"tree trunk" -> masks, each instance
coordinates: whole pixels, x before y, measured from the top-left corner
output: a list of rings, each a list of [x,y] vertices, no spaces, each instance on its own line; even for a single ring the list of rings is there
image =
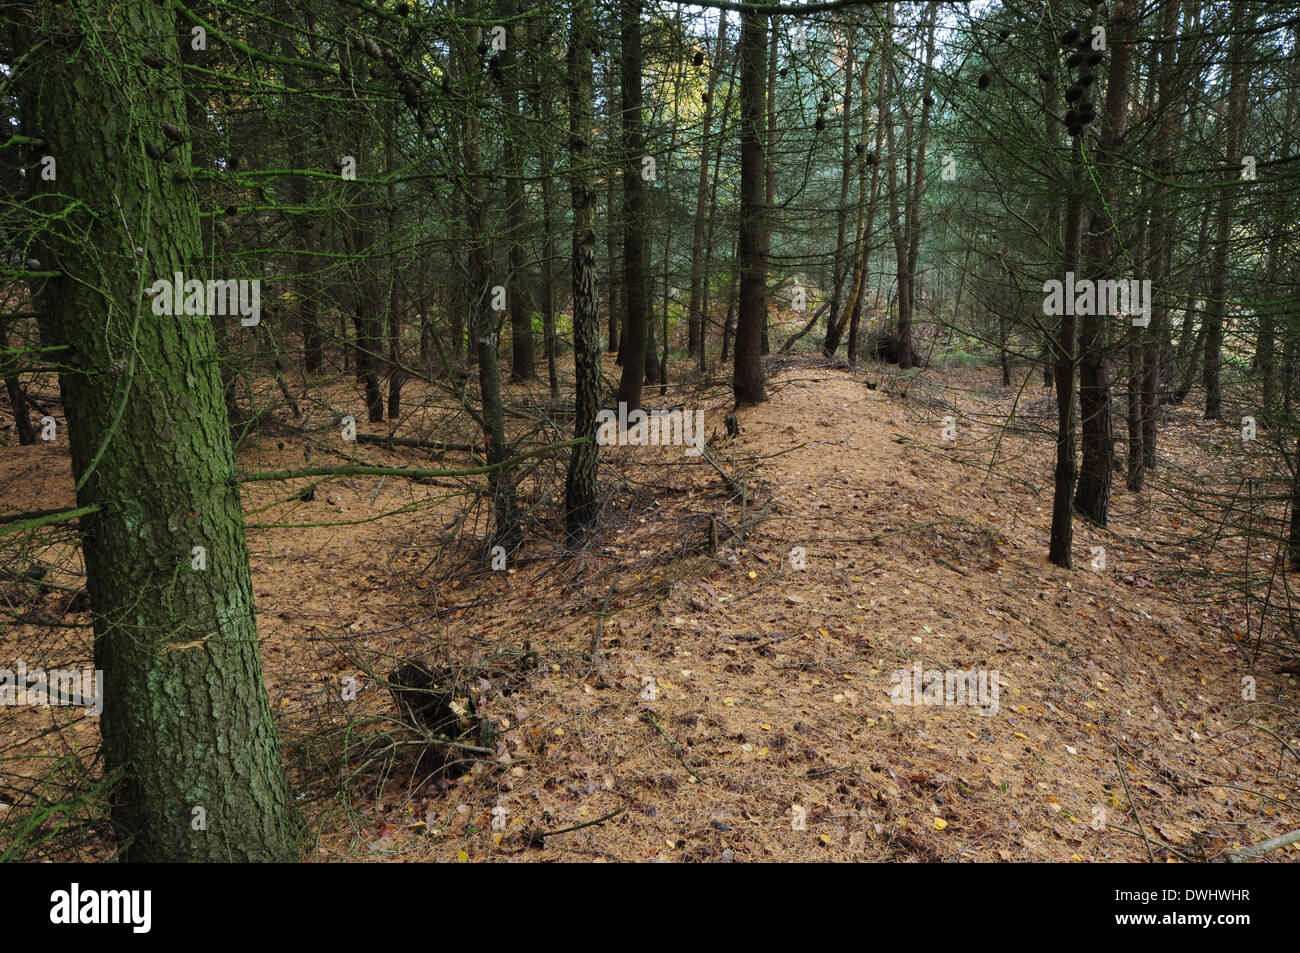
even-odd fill
[[[1155,466],[1160,382],[1162,374],[1162,352],[1169,314],[1169,295],[1163,288],[1169,257],[1168,188],[1164,180],[1172,170],[1172,152],[1179,121],[1173,104],[1180,94],[1177,83],[1176,50],[1171,44],[1162,44],[1159,53],[1159,70],[1157,82],[1158,105],[1161,112],[1153,148],[1157,178],[1153,186],[1150,246],[1151,276],[1153,294],[1151,323],[1144,333],[1140,386],[1141,450],[1140,467],[1136,480],[1130,480],[1130,488],[1141,490],[1145,471]],[[1161,29],[1170,37],[1177,32],[1180,2],[1171,0],[1165,5]]]
[[[295,302],[298,325],[302,336],[304,369],[309,373],[319,373],[323,366],[323,335],[318,322],[315,291],[306,275],[314,269],[311,256],[302,251],[295,255],[295,269],[298,273],[294,282]],[[306,146],[306,131],[300,124],[291,122],[286,125],[287,156],[291,167],[298,173],[288,177],[289,201],[298,209],[306,209],[309,203],[308,176],[304,174],[309,167]],[[285,26],[279,41],[281,55],[287,62],[297,57],[291,27]],[[302,250],[310,247],[305,215],[294,215],[295,236]],[[302,88],[297,68],[287,65],[284,69],[284,83],[291,89]],[[276,17],[288,24],[293,15],[285,0],[276,3]]]
[[[499,464],[510,456],[504,426],[504,413],[500,389],[497,326],[490,300],[490,274],[479,116],[479,73],[476,63],[480,29],[474,22],[478,15],[478,0],[464,0],[463,17],[467,24],[462,51],[463,84],[468,90],[464,141],[468,248],[467,265],[469,277],[471,332],[476,340],[482,423],[489,464]],[[495,524],[492,542],[513,554],[523,543],[523,534],[519,519],[513,475],[508,469],[496,469],[489,474],[489,489],[492,496]]]
[[[575,369],[575,438],[588,437],[588,442],[573,446],[566,478],[565,522],[568,539],[578,539],[596,521],[598,502],[597,481],[598,447],[595,440],[599,393],[599,318],[596,286],[594,210],[596,195],[591,179],[591,148],[593,97],[591,46],[592,0],[574,0],[568,54],[571,190],[573,214],[572,241],[572,280]]]
[[[648,294],[648,251],[646,239],[647,204],[642,176],[642,159],[644,155],[642,105],[641,0],[621,0],[621,89],[623,146],[622,171],[624,193],[623,280],[627,333],[622,354],[623,362],[618,398],[630,411],[641,406],[643,382],[652,378],[650,372],[654,356]]]
[[[928,134],[933,101],[931,94],[933,67],[935,49],[936,5],[929,5],[926,11],[926,56],[922,86],[922,113],[916,150],[915,171],[905,219],[905,228],[907,236],[907,252],[905,264],[908,306],[905,310],[900,307],[898,329],[900,368],[907,369],[915,364],[912,354],[912,325],[916,294],[916,273],[918,265],[921,230],[920,212],[925,175]]]
[[[37,439],[37,432],[31,420],[29,402],[22,386],[18,370],[22,344],[21,339],[15,349],[20,353],[14,353],[7,359],[0,353],[0,373],[3,377],[11,408],[20,445],[33,445]],[[0,352],[10,345],[10,339],[5,326],[6,322],[0,318]]]
[[[701,320],[701,345],[699,353],[699,368],[701,372],[707,371],[707,344],[709,328],[712,324],[711,287],[715,227],[717,222],[718,194],[721,164],[729,132],[728,120],[731,114],[730,108],[735,91],[739,57],[733,56],[729,67],[727,91],[721,112],[713,165],[713,173],[710,188],[709,213],[705,246],[704,273]],[[720,360],[726,362],[725,349]]]
[[[1219,197],[1215,237],[1215,251],[1211,269],[1210,288],[1205,321],[1206,328],[1203,383],[1206,392],[1205,419],[1218,419],[1221,412],[1220,368],[1224,322],[1228,304],[1228,256],[1235,199],[1240,188],[1240,147],[1245,110],[1246,89],[1245,60],[1246,30],[1254,25],[1253,2],[1240,2],[1233,5],[1229,21],[1228,86],[1228,107],[1224,182]]]
[[[764,65],[767,43],[767,14],[748,9],[741,13],[742,28],[740,46],[741,172],[740,224],[737,267],[739,271],[739,306],[735,345],[733,392],[738,405],[758,403],[766,400],[761,352],[761,339],[766,317],[766,246],[765,171],[763,157],[763,136],[765,132]]]
[[[541,277],[541,307],[545,356],[550,396],[557,400],[560,395],[557,367],[557,347],[555,317],[554,265],[556,254],[554,238],[553,155],[550,136],[543,136],[540,147],[543,243]],[[540,58],[535,60],[537,71],[535,75],[535,115],[548,130],[555,123],[551,97],[542,87]]]
[[[31,421],[29,405],[17,372],[3,375],[20,445],[33,445],[37,439],[36,430]]]
[[[700,164],[692,242],[690,299],[688,310],[688,355],[699,356],[703,347],[703,297],[706,219],[706,205],[709,193],[708,169],[711,156],[711,131],[714,97],[725,54],[728,19],[726,13],[719,13],[716,49],[710,64],[700,149]]]
[[[402,321],[400,284],[401,278],[398,255],[398,211],[396,189],[393,178],[396,174],[396,146],[393,125],[393,117],[390,113],[384,136],[386,171],[389,181],[386,187],[388,214],[387,238],[389,246],[388,260],[389,272],[387,319],[388,343],[388,397],[387,412],[390,422],[401,418],[401,393],[405,377],[401,344],[402,332]]]
[[[1074,504],[1078,511],[1103,527],[1107,523],[1114,468],[1114,439],[1109,375],[1106,364],[1109,322],[1114,318],[1097,308],[1080,319],[1079,401],[1082,435],[1082,460]],[[1113,164],[1115,144],[1123,135],[1130,94],[1130,67],[1133,49],[1129,34],[1141,24],[1132,16],[1128,0],[1117,0],[1110,33],[1111,59],[1097,150],[1100,164]],[[1092,213],[1088,246],[1084,259],[1098,278],[1114,275],[1113,215],[1119,210],[1117,172],[1103,168],[1100,172],[1106,201]]]
[[[521,139],[520,84],[515,48],[518,42],[513,36],[499,53],[501,97],[506,128],[503,137],[502,156],[505,178],[505,206],[508,268],[507,301],[511,331],[511,382],[536,379],[535,347],[532,325],[531,295],[526,289],[523,274],[524,233],[528,212],[522,184],[523,162],[519,143]],[[500,16],[509,23],[516,15],[519,0],[500,0]],[[517,38],[523,27],[511,26]]]
[[[104,671],[102,733],[105,776],[119,778],[109,802],[123,857],[135,861],[288,861],[296,857],[299,826],[263,681],[242,510],[217,359],[213,318],[205,315],[158,316],[140,299],[141,285],[191,269],[203,260],[198,203],[192,185],[173,180],[173,166],[146,157],[143,140],[152,142],[163,122],[185,127],[176,20],[170,8],[143,0],[87,0],[74,9],[50,4],[31,7],[21,104],[25,127],[59,146],[59,176],[53,189],[37,184],[36,209],[61,216],[68,228],[52,230],[42,254],[63,273],[39,288],[46,344],[70,347],[75,369],[60,376],[79,506],[100,508],[80,524],[94,632],[95,667]],[[59,41],[70,29],[119,51],[114,57],[69,56]],[[139,61],[142,51],[158,53],[167,63],[162,74]],[[120,108],[123,86],[151,93],[135,97],[131,111]],[[192,150],[187,142],[176,149],[178,167],[188,169]]]
[[[766,93],[766,146],[764,158],[765,198],[765,220],[770,218],[775,207],[776,170],[775,159],[777,148],[776,95],[778,51],[779,17],[773,16],[769,33]],[[769,331],[769,316],[765,305],[763,314],[760,355],[770,354]],[[764,221],[762,254],[765,261],[770,257],[771,231],[770,221]]]
[[[619,333],[625,324],[626,316],[620,305],[622,298],[622,287],[619,251],[621,244],[621,234],[616,194],[618,190],[618,177],[616,171],[622,164],[616,159],[620,147],[621,111],[618,105],[618,88],[612,64],[607,69],[608,85],[606,98],[607,104],[607,147],[610,154],[606,164],[610,171],[606,176],[607,190],[606,215],[608,327],[607,353],[617,353],[617,364],[622,365],[626,336]]]
[[[824,343],[830,339],[832,330],[838,326],[847,267],[846,255],[848,200],[854,165],[852,158],[852,121],[853,86],[855,77],[855,19],[850,10],[846,30],[844,58],[845,81],[843,94],[842,153],[842,164],[839,199],[836,215],[837,228],[836,246],[834,251],[831,306],[827,317],[827,332]],[[865,149],[865,140],[859,143],[859,152]],[[868,107],[868,102],[864,100],[861,108],[865,111]]]
[[[1052,519],[1048,561],[1063,568],[1072,568],[1072,501],[1077,473],[1075,438],[1074,371],[1076,323],[1070,307],[1059,318],[1057,339],[1055,343],[1056,386],[1058,407],[1058,426]],[[1064,220],[1064,272],[1072,271],[1077,267],[1080,256],[1082,220],[1081,144],[1076,137],[1072,141],[1074,153],[1072,168],[1074,173],[1065,183],[1068,190]]]
[[[874,227],[876,201],[880,177],[879,164],[885,125],[888,120],[886,103],[888,92],[889,70],[882,68],[879,89],[875,147],[870,164],[866,154],[861,156],[858,163],[859,186],[858,191],[856,232],[851,260],[852,266],[850,289],[846,302],[847,310],[836,324],[828,326],[827,336],[823,343],[823,355],[833,359],[847,325],[849,331],[849,361],[855,363],[857,355],[857,336],[869,265],[870,235]],[[865,140],[868,115],[868,86],[874,55],[873,50],[864,62],[860,80],[862,107],[860,136]],[[866,168],[868,164],[872,167],[868,194]]]

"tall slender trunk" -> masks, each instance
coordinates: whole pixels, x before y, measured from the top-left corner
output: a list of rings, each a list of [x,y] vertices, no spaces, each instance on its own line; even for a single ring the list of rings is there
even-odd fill
[[[715,93],[725,54],[728,18],[725,11],[719,11],[716,48],[711,60],[706,90],[700,149],[700,167],[693,227],[688,315],[688,355],[699,356],[703,346],[703,317],[702,313],[706,223],[706,206],[709,180],[708,173],[711,154],[711,131]]]
[[[729,133],[728,121],[731,114],[730,107],[735,93],[739,56],[732,56],[728,76],[727,92],[725,96],[718,130],[710,188],[709,213],[705,245],[704,272],[701,315],[701,345],[699,353],[699,370],[707,371],[707,345],[709,329],[712,323],[711,282],[713,273],[714,243],[715,227],[717,223],[718,195],[721,165]],[[726,362],[725,350],[720,360]]]
[[[511,330],[511,382],[536,379],[535,345],[532,327],[532,301],[523,276],[524,232],[529,213],[522,185],[523,167],[519,69],[515,51],[522,26],[511,26],[513,34],[500,52],[500,92],[506,127],[503,138],[502,156],[505,178],[505,207],[508,269],[507,300]],[[509,23],[514,18],[518,8],[518,0],[499,0],[501,17]]]
[[[1052,518],[1048,560],[1062,568],[1072,568],[1073,513],[1072,500],[1078,471],[1075,440],[1075,400],[1074,378],[1076,335],[1076,323],[1072,308],[1066,308],[1059,319],[1057,339],[1054,343],[1058,410],[1058,425]],[[1068,272],[1077,268],[1080,257],[1083,205],[1081,190],[1082,163],[1079,138],[1073,138],[1072,176],[1068,177],[1063,239],[1064,251],[1063,271]]]
[[[478,15],[478,0],[463,0],[463,19],[467,23],[461,53],[466,96],[464,149],[466,193],[467,267],[469,280],[471,331],[476,343],[482,423],[489,465],[501,463],[509,456],[500,386],[497,327],[490,299],[490,286],[493,282],[490,271],[479,113],[480,88],[482,71],[477,64],[480,29],[475,23]],[[492,498],[495,523],[492,544],[503,546],[508,553],[516,552],[523,541],[512,471],[502,468],[489,473],[489,488]]]
[[[294,256],[296,276],[294,286],[297,321],[303,341],[303,355],[304,369],[309,373],[317,373],[322,369],[324,340],[318,320],[315,290],[306,275],[314,268],[311,255],[301,252]],[[286,129],[287,158],[291,167],[300,174],[289,176],[288,187],[290,201],[297,209],[306,209],[309,200],[308,177],[304,173],[308,167],[306,143],[306,131],[301,124],[290,122]],[[287,62],[296,59],[297,53],[290,29],[285,27],[279,42],[281,55]],[[294,219],[297,240],[301,249],[310,247],[303,215],[296,215]],[[288,88],[297,88],[301,85],[297,68],[286,65],[284,69],[284,82]],[[286,0],[278,0],[276,7],[277,18],[288,22],[292,15]]]
[[[389,287],[387,315],[388,321],[388,402],[387,411],[389,420],[396,421],[401,417],[401,392],[405,377],[401,340],[403,331],[402,324],[400,282],[400,270],[397,250],[398,246],[398,210],[395,184],[393,180],[396,175],[396,147],[391,112],[384,134],[386,172],[389,179],[386,189],[388,212],[387,238],[388,242]]]
[[[915,171],[905,219],[905,228],[907,236],[907,251],[905,265],[908,307],[904,310],[900,307],[898,330],[900,367],[905,369],[913,366],[912,343],[912,326],[916,295],[916,274],[918,265],[921,230],[920,214],[925,174],[928,137],[933,101],[931,93],[935,49],[936,7],[930,4],[926,12],[926,55],[922,88],[922,112],[916,150]]]
[[[827,334],[823,341],[829,340],[831,332],[838,324],[846,274],[846,241],[849,192],[854,169],[852,142],[852,129],[853,87],[856,76],[855,67],[855,20],[853,12],[848,11],[845,37],[842,139],[841,152],[842,165],[839,198],[836,215],[837,228],[833,262],[832,296],[827,318]],[[860,154],[865,148],[865,141],[859,141],[857,150]],[[864,100],[861,108],[865,111],[868,107],[868,102]]]
[[[598,503],[597,480],[598,448],[595,440],[599,395],[599,321],[595,265],[596,234],[594,229],[596,193],[591,181],[593,86],[590,45],[593,0],[573,0],[567,61],[569,94],[570,134],[570,183],[573,214],[572,237],[572,282],[575,370],[575,438],[587,438],[587,442],[573,446],[566,478],[565,524],[568,537],[576,540],[596,521]]]
[[[1082,461],[1075,497],[1075,509],[1101,526],[1106,526],[1113,479],[1115,453],[1109,374],[1107,369],[1108,323],[1114,318],[1097,308],[1080,319],[1079,401],[1082,436]],[[1084,259],[1099,277],[1114,275],[1114,216],[1119,205],[1118,173],[1113,170],[1115,143],[1123,136],[1130,93],[1130,70],[1133,49],[1130,33],[1141,25],[1133,16],[1128,0],[1117,0],[1112,18],[1108,43],[1111,59],[1097,150],[1105,202],[1094,209],[1090,219],[1090,233]]]
[[[859,165],[858,214],[852,266],[852,281],[847,303],[848,353],[849,363],[856,363],[858,355],[859,332],[869,266],[870,236],[874,227],[876,195],[880,177],[879,162],[866,163],[865,158]],[[860,81],[863,104],[860,135],[865,140],[868,115],[868,101],[867,90],[874,57],[874,50],[864,62]],[[878,119],[874,157],[880,155],[885,118],[882,114]],[[832,356],[843,328],[842,324],[837,327],[835,336],[825,342],[824,351],[828,357]],[[881,112],[888,93],[888,71],[882,69],[880,92]],[[871,165],[871,186],[868,194],[866,168]]]
[[[648,294],[647,204],[642,176],[643,138],[642,99],[641,0],[621,0],[621,68],[623,208],[623,278],[627,336],[624,342],[622,374],[617,398],[630,410],[641,407],[643,382],[647,379],[653,353]]]
[[[1173,104],[1180,93],[1176,80],[1177,50],[1170,44],[1162,44],[1159,53],[1159,69],[1157,81],[1158,106],[1162,111],[1156,134],[1154,153],[1157,178],[1153,186],[1150,246],[1151,276],[1153,299],[1150,326],[1145,329],[1140,384],[1141,408],[1141,462],[1136,480],[1130,480],[1130,488],[1141,490],[1145,470],[1154,467],[1156,460],[1157,421],[1162,363],[1163,341],[1167,333],[1170,295],[1164,286],[1169,258],[1168,187],[1164,181],[1172,170],[1172,152],[1179,121]],[[1161,29],[1167,37],[1177,33],[1180,0],[1170,0],[1164,7]]]
[[[623,290],[620,257],[622,237],[617,195],[619,188],[617,171],[623,164],[617,157],[621,150],[621,114],[616,73],[611,62],[606,69],[607,88],[606,97],[607,161],[606,222],[608,327],[607,352],[617,353],[617,363],[622,366],[627,335],[619,333],[626,324],[626,313],[620,305]]]
[[[557,367],[557,345],[555,319],[555,264],[553,172],[554,159],[550,133],[555,120],[551,96],[543,89],[540,73],[542,61],[538,58],[534,60],[537,69],[534,86],[535,115],[546,131],[542,136],[539,154],[541,168],[542,220],[543,242],[541,276],[541,310],[545,358],[547,366],[549,390],[552,399],[558,399],[560,395]]]
[[[779,17],[773,15],[769,35],[766,92],[766,145],[764,161],[766,225],[763,231],[763,254],[765,261],[770,258],[772,229],[770,219],[775,209],[777,132],[776,96],[778,53]],[[760,351],[761,355],[770,354],[769,329],[769,315],[764,307]]]
[[[1233,5],[1229,21],[1230,34],[1227,71],[1228,107],[1224,182],[1219,197],[1215,236],[1215,247],[1205,321],[1206,329],[1204,364],[1205,419],[1218,419],[1221,412],[1220,368],[1224,322],[1228,306],[1228,257],[1235,200],[1240,188],[1240,148],[1245,110],[1246,65],[1245,60],[1246,30],[1255,24],[1254,0],[1243,0]]]
[[[742,28],[740,45],[741,169],[740,227],[738,248],[739,306],[735,345],[733,391],[738,405],[764,402],[766,398],[761,352],[761,340],[766,317],[766,230],[765,181],[763,137],[766,129],[765,108],[764,58],[767,46],[767,14],[748,8],[741,15]]]

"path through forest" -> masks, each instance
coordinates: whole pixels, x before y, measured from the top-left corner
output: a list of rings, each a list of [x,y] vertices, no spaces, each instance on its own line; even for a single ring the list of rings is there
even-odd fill
[[[441,631],[461,652],[482,654],[527,640],[543,662],[508,698],[493,700],[493,679],[484,680],[483,708],[506,719],[504,771],[475,768],[439,793],[415,770],[361,804],[345,839],[325,836],[322,857],[405,854],[453,859],[730,859],[1105,860],[1189,857],[1258,841],[1294,827],[1292,781],[1276,774],[1280,741],[1241,723],[1261,710],[1242,701],[1243,676],[1255,676],[1264,703],[1288,676],[1250,669],[1223,636],[1177,572],[1199,556],[1189,544],[1164,557],[1154,526],[1177,527],[1177,503],[1118,496],[1110,531],[1079,526],[1075,571],[1058,570],[1045,559],[1049,512],[1050,487],[1050,456],[1042,439],[1002,433],[998,473],[956,462],[973,440],[943,441],[943,412],[918,389],[904,399],[899,376],[871,391],[861,377],[813,361],[774,375],[771,402],[740,413],[741,434],[716,456],[757,454],[744,513],[707,466],[665,469],[648,462],[679,460],[674,451],[631,448],[611,453],[625,479],[630,513],[576,569],[544,558],[505,574],[480,574]],[[995,705],[895,705],[889,691],[918,664],[925,670],[996,673]],[[529,849],[529,831],[567,829],[621,810],[617,816]],[[1198,435],[1190,412],[1172,430],[1170,448],[1189,448]],[[988,386],[988,372],[968,372],[990,402],[1009,406],[1015,393]],[[723,544],[758,511],[766,515],[741,541],[708,554],[710,532]],[[599,628],[602,663],[592,666],[588,652]],[[709,431],[721,434],[722,406],[709,415]],[[1106,547],[1106,567],[1094,569],[1094,546]],[[655,488],[674,472],[682,485]]]
[[[730,498],[714,468],[673,448],[603,448],[601,482],[608,499],[599,535],[577,556],[534,540],[508,572],[494,572],[430,544],[448,512],[448,485],[361,477],[245,487],[266,682],[294,780],[320,833],[315,859],[993,860],[1107,860],[1197,857],[1294,829],[1294,780],[1278,772],[1283,740],[1268,733],[1268,702],[1292,676],[1247,665],[1247,651],[1230,641],[1232,603],[1197,597],[1194,572],[1227,555],[1186,538],[1178,499],[1118,493],[1109,530],[1078,524],[1074,572],[1047,563],[1051,443],[1025,429],[964,433],[969,421],[1006,418],[1014,401],[1027,428],[1055,414],[1038,391],[997,388],[992,370],[949,369],[913,380],[873,362],[856,374],[811,358],[786,358],[771,379],[771,401],[739,412],[740,435],[726,440],[721,398],[706,412],[714,459],[748,487],[747,505]],[[413,735],[399,725],[383,678],[398,660],[419,654],[466,670],[481,713],[498,723],[497,755],[436,777]],[[89,656],[87,629],[41,630],[66,611],[66,593],[56,590],[2,638],[10,651],[54,666]],[[76,710],[33,710],[6,720],[6,747],[23,735],[34,773],[98,734]],[[65,449],[14,447],[4,458],[6,486],[27,488],[50,507],[73,500]],[[895,704],[890,693],[915,667],[984,677],[974,704]],[[1227,427],[1172,410],[1166,464],[1190,467]],[[260,437],[240,452],[243,469],[291,466],[308,444],[283,435]],[[418,450],[364,446],[370,462],[429,465]],[[72,735],[40,736],[51,718],[76,725]],[[943,417],[955,406],[964,424],[945,441]],[[366,747],[378,738],[399,739],[397,757]],[[49,550],[42,558],[75,573],[76,559]],[[1243,676],[1256,677],[1258,702],[1243,702]],[[428,420],[410,419],[405,428],[426,433]]]

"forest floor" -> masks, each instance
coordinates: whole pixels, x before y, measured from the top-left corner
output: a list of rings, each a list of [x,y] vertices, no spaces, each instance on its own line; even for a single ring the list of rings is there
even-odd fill
[[[720,387],[703,400],[714,459],[748,490],[744,505],[726,490],[714,467],[675,448],[602,448],[602,524],[581,551],[566,550],[554,516],[565,455],[535,463],[520,485],[531,541],[505,572],[485,567],[483,501],[465,495],[482,480],[346,478],[246,485],[245,501],[267,688],[314,839],[308,857],[320,861],[792,860],[1057,861],[1197,860],[1284,833],[1298,825],[1296,677],[1253,655],[1246,622],[1231,593],[1215,593],[1214,573],[1237,554],[1232,540],[1203,536],[1178,483],[1217,486],[1250,464],[1229,452],[1234,426],[1202,421],[1193,406],[1169,409],[1160,434],[1161,470],[1148,493],[1128,493],[1118,472],[1108,528],[1076,520],[1073,572],[1047,562],[1055,408],[1037,382],[1004,389],[994,368],[938,368],[916,375],[871,362],[854,371],[809,357],[779,357],[771,365],[768,402],[738,412],[739,435],[724,436],[730,401]],[[424,742],[402,725],[382,677],[412,655],[454,666],[498,730],[495,755],[438,769]],[[244,471],[339,462],[348,455],[390,465],[466,467],[467,456],[342,443],[335,419],[357,400],[354,382],[340,379],[306,413],[304,432],[259,432],[240,451]],[[72,710],[0,711],[0,791],[17,788],[16,779],[94,771],[96,723]],[[0,656],[53,667],[89,658],[90,634],[58,590],[31,602],[0,640]],[[73,504],[67,442],[0,451],[0,504],[12,511]],[[890,690],[916,666],[992,677],[982,710],[973,704],[896,705]],[[27,555],[62,569],[46,579],[78,585],[76,548],[64,538]],[[471,429],[435,434],[436,408],[404,418],[397,434],[469,442]],[[73,851],[84,858],[108,857],[112,843],[96,833]],[[544,387],[511,385],[511,402],[544,402]],[[389,434],[392,425],[358,423],[359,433]],[[1300,860],[1297,847],[1269,854],[1269,861]],[[1243,701],[1244,677],[1255,678],[1255,700]],[[955,417],[955,439],[944,439],[944,416]],[[410,383],[409,407],[428,396]]]

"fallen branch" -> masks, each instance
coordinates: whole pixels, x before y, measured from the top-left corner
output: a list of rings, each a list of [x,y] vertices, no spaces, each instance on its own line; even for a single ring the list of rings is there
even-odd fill
[[[725,487],[733,496],[738,496],[741,500],[743,506],[746,502],[746,493],[744,488],[738,483],[716,462],[707,446],[701,446],[700,449],[704,458],[718,473],[721,477]]]
[[[770,515],[771,503],[764,506],[751,517],[743,522],[733,530],[730,538],[722,544],[722,548],[728,548],[744,541],[749,532]]]
[[[328,476],[348,476],[361,475],[407,477],[460,477],[486,474],[501,469],[511,467],[526,459],[587,442],[591,437],[582,437],[548,445],[525,452],[498,463],[463,469],[439,469],[392,467],[359,464],[328,467],[309,467],[287,470],[237,474],[233,482],[241,483],[288,480]]]
[[[375,435],[358,433],[356,439],[358,443],[406,447],[430,450],[436,452],[454,451],[473,452],[477,449],[483,449],[472,444],[430,441],[392,436]]]
[[[641,716],[643,721],[655,728],[678,757],[683,766],[694,777],[702,784],[707,784],[706,780],[693,770],[686,760],[683,751],[673,738],[666,732],[649,711],[643,711]]]
[[[823,313],[829,308],[831,302],[828,298],[816,311],[802,329],[789,337],[781,346],[778,353],[785,353],[789,351],[795,343],[808,333],[814,326]]]
[[[1146,832],[1137,804],[1132,795],[1123,765],[1119,746],[1116,742],[1115,757],[1118,771],[1135,818],[1137,822],[1140,835],[1144,842],[1149,862],[1154,863],[1154,859],[1150,839]]]
[[[531,828],[526,835],[526,840],[529,846],[539,847],[543,846],[546,837],[569,833],[604,822],[624,812],[626,808],[619,809],[587,822],[552,831],[546,831],[539,828]]]
[[[1261,857],[1269,852],[1300,842],[1300,828],[1293,831],[1240,850],[1232,852],[1217,862],[1240,863]]]

